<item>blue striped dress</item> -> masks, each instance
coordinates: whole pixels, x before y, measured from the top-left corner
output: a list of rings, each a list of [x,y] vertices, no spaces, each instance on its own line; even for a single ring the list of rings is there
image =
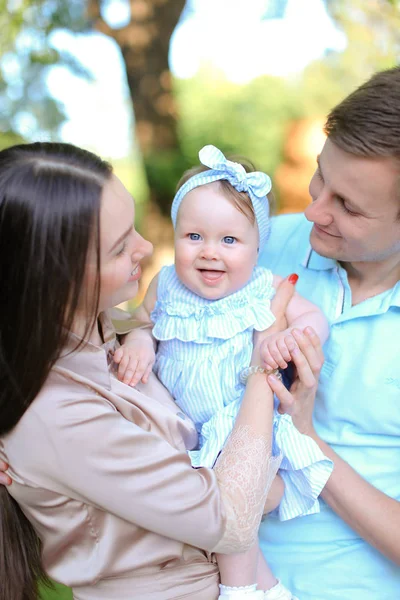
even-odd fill
[[[193,467],[213,466],[232,428],[239,409],[245,386],[240,381],[240,372],[250,364],[253,331],[267,329],[275,320],[270,308],[270,301],[274,294],[272,271],[261,267],[255,267],[251,280],[244,288],[220,300],[210,300],[197,296],[182,284],[176,274],[174,266],[163,267],[159,275],[156,305],[150,317],[154,323],[153,335],[159,341],[154,371],[184,412],[194,421],[199,437],[198,448],[189,452]],[[288,415],[280,415],[275,409],[273,455],[283,455],[280,473],[285,483],[285,493],[278,510],[279,517],[283,520],[319,511],[317,498],[332,471],[332,462],[323,455],[315,442],[297,431]]]

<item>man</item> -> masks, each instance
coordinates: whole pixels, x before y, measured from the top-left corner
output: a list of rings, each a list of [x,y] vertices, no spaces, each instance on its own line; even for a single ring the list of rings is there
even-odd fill
[[[334,464],[334,470],[321,495],[321,513],[283,522],[271,517],[262,523],[260,534],[261,547],[273,571],[300,600],[392,600],[400,597],[400,252],[400,67],[377,74],[330,112],[326,125],[327,140],[318,159],[318,167],[310,183],[312,201],[303,215],[287,215],[273,219],[271,238],[259,262],[277,274],[299,273],[297,291],[321,307],[331,324],[331,335],[324,348],[325,358],[311,424],[308,431],[303,427],[305,407],[294,407],[293,421],[314,439]]]

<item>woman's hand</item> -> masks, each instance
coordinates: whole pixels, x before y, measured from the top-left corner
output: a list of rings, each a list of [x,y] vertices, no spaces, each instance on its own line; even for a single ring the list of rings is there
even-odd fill
[[[291,357],[297,371],[297,376],[290,389],[286,389],[282,382],[276,377],[271,375],[267,378],[271,388],[280,401],[279,412],[291,415],[294,424],[299,432],[315,437],[312,416],[319,375],[324,359],[321,344],[319,338],[311,327],[307,327],[303,332],[297,329],[292,330],[292,336],[288,336],[286,340]]]
[[[287,307],[295,292],[295,284],[298,278],[293,274],[288,277],[281,282],[271,303],[271,308],[276,320],[267,330],[260,332],[255,332],[253,340],[254,347],[251,362],[252,365],[261,365],[263,361],[262,361],[261,357],[263,341],[269,336],[274,333],[287,329],[286,311]]]
[[[0,485],[11,485],[11,478],[4,472],[8,469],[8,465],[5,462],[0,460]]]

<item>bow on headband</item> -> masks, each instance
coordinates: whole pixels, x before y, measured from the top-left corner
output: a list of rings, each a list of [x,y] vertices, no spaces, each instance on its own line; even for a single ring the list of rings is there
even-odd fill
[[[266,196],[271,188],[271,180],[267,174],[260,172],[255,172],[247,173],[242,165],[226,159],[223,153],[213,145],[207,145],[200,150],[199,157],[201,163],[210,169],[193,176],[179,189],[173,201],[171,209],[171,216],[174,227],[176,226],[176,221],[179,207],[185,195],[194,188],[219,180],[227,180],[238,192],[246,192],[251,199],[259,231],[259,246],[261,250],[268,238],[269,232],[269,204]]]
[[[240,192],[250,192],[255,196],[260,198],[265,197],[271,188],[271,180],[265,173],[259,172],[255,172],[247,173],[245,169],[240,163],[236,163],[225,158],[222,152],[214,146],[208,145],[200,149],[199,156],[200,162],[204,165],[215,171],[220,171],[229,182]]]

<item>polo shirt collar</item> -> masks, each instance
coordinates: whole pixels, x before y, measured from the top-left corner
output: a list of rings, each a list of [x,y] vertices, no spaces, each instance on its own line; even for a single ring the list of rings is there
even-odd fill
[[[301,264],[306,269],[325,271],[335,268],[342,268],[336,260],[319,255],[309,244]],[[385,296],[385,304],[388,306],[393,306],[400,307],[400,281],[398,281],[396,285],[392,288],[391,292]]]
[[[319,270],[327,270],[332,269],[339,266],[336,260],[330,258],[324,257],[315,252],[309,244],[306,253],[301,263],[303,267],[308,269]]]
[[[399,280],[392,290],[392,293],[389,299],[390,305],[399,307],[400,309],[400,282]]]

